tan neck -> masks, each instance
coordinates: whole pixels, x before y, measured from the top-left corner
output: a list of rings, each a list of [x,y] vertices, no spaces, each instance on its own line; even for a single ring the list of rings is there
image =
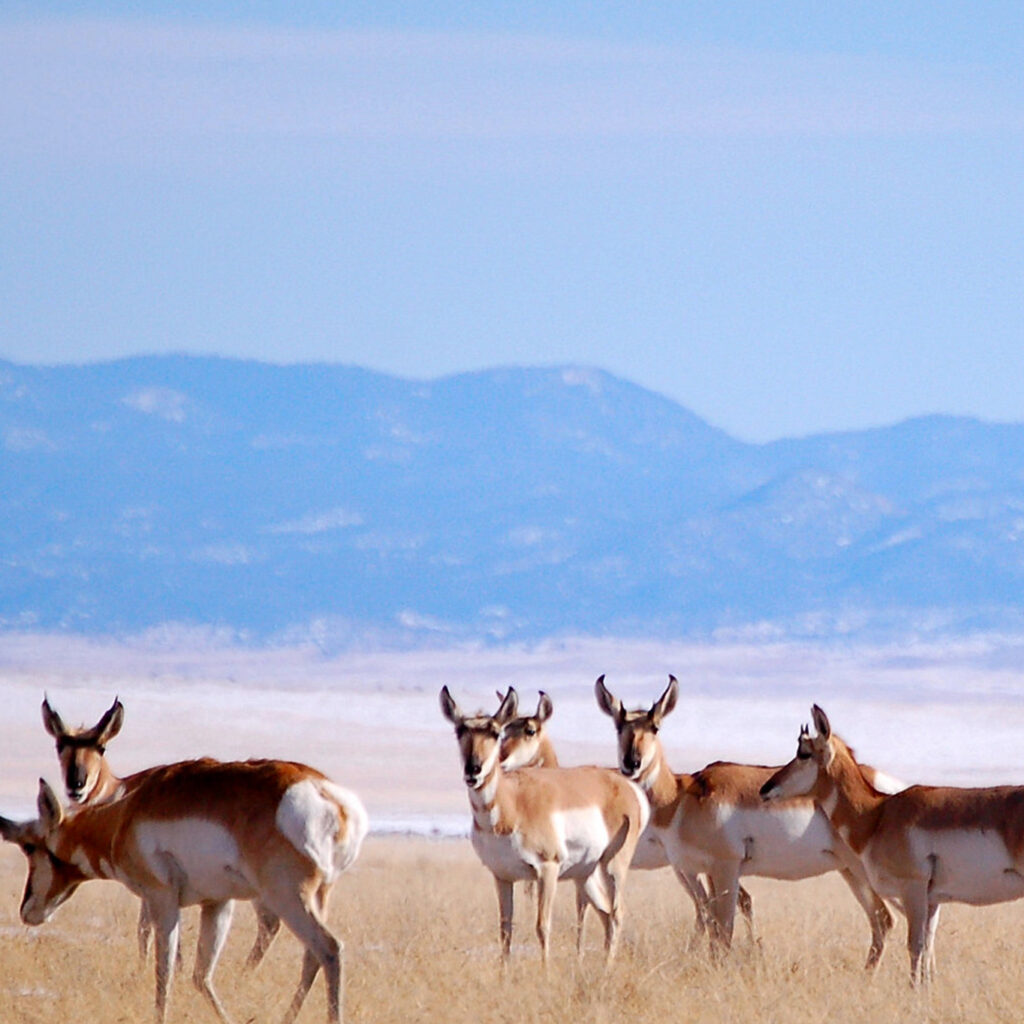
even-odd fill
[[[550,768],[559,767],[558,759],[553,745],[549,737],[545,734],[542,738],[536,755],[529,765],[533,767],[545,767]]]
[[[68,814],[61,825],[56,840],[52,845],[53,852],[60,860],[75,865],[87,878],[116,878],[114,846],[122,817],[123,804],[119,803],[85,806]]]
[[[99,770],[97,783],[89,797],[88,802],[93,804],[108,802],[118,797],[123,791],[123,780],[112,772],[104,757]]]
[[[860,852],[874,833],[881,810],[887,798],[873,789],[865,779],[859,767],[845,745],[833,738],[834,758],[820,779],[815,794],[816,801],[826,812],[833,826],[848,845],[856,852]]]
[[[656,755],[641,775],[636,781],[646,793],[654,811],[674,806],[679,799],[681,779],[675,776],[668,765],[662,748],[659,741]]]

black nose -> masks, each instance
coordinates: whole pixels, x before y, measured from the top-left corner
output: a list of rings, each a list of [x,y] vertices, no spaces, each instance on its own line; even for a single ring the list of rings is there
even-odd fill
[[[634,755],[630,755],[623,759],[623,768],[628,774],[632,774],[638,771],[641,763],[639,758]]]

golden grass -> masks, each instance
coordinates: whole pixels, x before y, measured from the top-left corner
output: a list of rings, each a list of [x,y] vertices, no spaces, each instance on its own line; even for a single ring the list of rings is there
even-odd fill
[[[1020,1020],[1024,980],[1019,954],[1024,938],[1024,914],[1018,906],[944,908],[937,942],[938,979],[928,992],[908,987],[904,924],[900,920],[878,973],[868,978],[861,969],[869,939],[867,921],[836,874],[798,884],[747,880],[755,900],[759,943],[752,947],[738,926],[736,948],[727,963],[715,967],[705,953],[686,952],[693,919],[692,908],[669,872],[634,872],[629,879],[624,939],[618,960],[607,974],[602,969],[600,927],[589,920],[587,953],[581,966],[575,962],[572,888],[564,885],[557,901],[552,963],[546,978],[542,973],[529,903],[519,892],[512,964],[504,977],[498,966],[497,904],[490,875],[476,860],[467,842],[370,838],[353,870],[340,881],[332,900],[331,925],[346,944],[346,1018],[351,1022],[497,1022],[614,1024],[621,1021],[793,1024],[808,1022],[999,1022]],[[43,927],[29,930],[17,922],[24,860],[12,847],[0,851],[0,1021],[11,1024],[53,1024],[67,1021],[148,1022],[152,1019],[153,966],[140,967],[135,946],[136,901],[115,883],[88,883]],[[283,1014],[298,978],[300,951],[293,937],[283,934],[254,974],[242,967],[255,931],[252,909],[242,904],[217,973],[217,989],[234,1021],[276,1022]],[[170,1021],[213,1023],[214,1015],[185,978],[177,978],[172,992]],[[326,1018],[322,981],[318,978],[299,1023]],[[188,974],[195,945],[196,911],[186,910],[183,940]]]

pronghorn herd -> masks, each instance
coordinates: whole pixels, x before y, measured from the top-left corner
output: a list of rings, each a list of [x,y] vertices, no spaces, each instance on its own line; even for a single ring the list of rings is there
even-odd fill
[[[576,883],[577,953],[582,954],[585,913],[592,906],[604,926],[605,962],[614,959],[623,921],[623,892],[629,869],[671,868],[696,908],[695,941],[707,939],[716,958],[730,948],[737,908],[752,928],[752,901],[740,881],[747,874],[794,881],[838,870],[868,918],[872,937],[865,966],[877,965],[893,922],[887,899],[907,918],[911,982],[930,980],[934,969],[934,943],[941,903],[991,904],[1024,897],[1024,787],[965,788],[904,786],[857,760],[816,704],[812,710],[815,733],[803,726],[793,761],[776,768],[716,761],[691,774],[675,774],[669,767],[658,731],[679,700],[676,678],[649,707],[628,711],[600,677],[594,685],[597,705],[612,721],[617,739],[616,768],[561,766],[546,728],[555,708],[542,692],[535,713],[520,716],[515,689],[500,693],[497,712],[464,714],[446,686],[440,692],[441,713],[454,727],[472,817],[471,846],[496,880],[502,964],[511,954],[514,883],[536,882],[536,933],[547,966],[555,885],[563,877]],[[259,928],[247,965],[258,965],[283,922],[305,946],[300,979],[284,1019],[294,1021],[318,972],[325,974],[328,1021],[342,1018],[343,961],[341,943],[327,928],[327,900],[336,878],[356,859],[369,826],[360,798],[306,765],[288,761],[221,762],[206,758],[163,765],[118,778],[106,760],[106,746],[121,730],[125,709],[117,700],[92,728],[69,729],[46,699],[42,723],[55,742],[68,806],[40,779],[35,820],[19,823],[0,817],[1,837],[21,847],[29,866],[20,915],[26,924],[41,925],[87,879],[118,880],[141,900],[137,940],[144,959],[155,939],[156,1018],[166,1019],[169,985],[177,963],[181,907],[199,905],[201,913],[193,981],[222,1022],[229,1019],[211,983],[230,925],[234,900],[253,901]]]
[[[368,829],[367,813],[358,797],[304,764],[282,761],[221,762],[205,758],[154,767],[119,780],[106,762],[105,745],[120,729],[124,710],[118,700],[92,729],[69,730],[44,699],[43,724],[56,741],[66,791],[74,806],[67,812],[49,785],[40,779],[36,820],[19,823],[0,817],[0,835],[20,847],[28,862],[28,875],[20,912],[25,924],[40,925],[88,879],[117,880],[140,898],[139,940],[142,953],[148,950],[150,930],[155,934],[156,1019],[166,1019],[168,989],[177,959],[181,907],[200,905],[201,918],[193,981],[223,1022],[229,1020],[212,985],[212,976],[230,927],[234,900],[250,900],[256,904],[260,930],[248,962],[257,964],[283,921],[305,947],[300,981],[284,1020],[294,1021],[319,971],[326,977],[328,1021],[341,1022],[342,948],[326,926],[328,896],[336,879],[355,859]]]

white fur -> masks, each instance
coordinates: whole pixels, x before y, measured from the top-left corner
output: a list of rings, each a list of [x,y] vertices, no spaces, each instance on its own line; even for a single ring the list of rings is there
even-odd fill
[[[1024,896],[1024,881],[1001,836],[991,831],[954,829],[928,830],[915,828],[908,831],[909,846],[914,860],[925,871],[930,870],[930,902],[954,901],[982,905],[1012,900]]]
[[[336,874],[342,873],[354,862],[360,851],[362,843],[369,830],[369,819],[366,809],[359,797],[352,791],[329,781],[320,783],[326,795],[338,803],[345,811],[348,825],[346,833],[336,845],[334,853],[334,867]]]
[[[536,878],[540,864],[539,860],[533,852],[524,847],[520,834],[516,832],[496,834],[489,828],[474,827],[471,834],[471,841],[474,849],[481,861],[497,878],[507,881],[527,880]]]
[[[235,839],[222,824],[201,817],[162,820],[144,819],[134,825],[137,845],[149,871],[165,886],[178,891],[178,905],[189,905],[206,900],[249,899],[255,895],[255,886],[244,879],[243,863]]]
[[[874,788],[877,792],[887,795],[892,795],[902,791],[907,788],[907,784],[891,775],[874,768],[869,780]]]
[[[289,787],[281,798],[275,817],[275,823],[278,829],[299,852],[311,860],[328,882],[336,877],[335,849],[339,836],[339,821],[337,808],[333,802],[325,798],[315,780],[306,779]]]
[[[584,877],[590,873],[611,841],[601,808],[595,807],[581,807],[552,812],[552,824],[559,844],[560,868],[560,877]]]

